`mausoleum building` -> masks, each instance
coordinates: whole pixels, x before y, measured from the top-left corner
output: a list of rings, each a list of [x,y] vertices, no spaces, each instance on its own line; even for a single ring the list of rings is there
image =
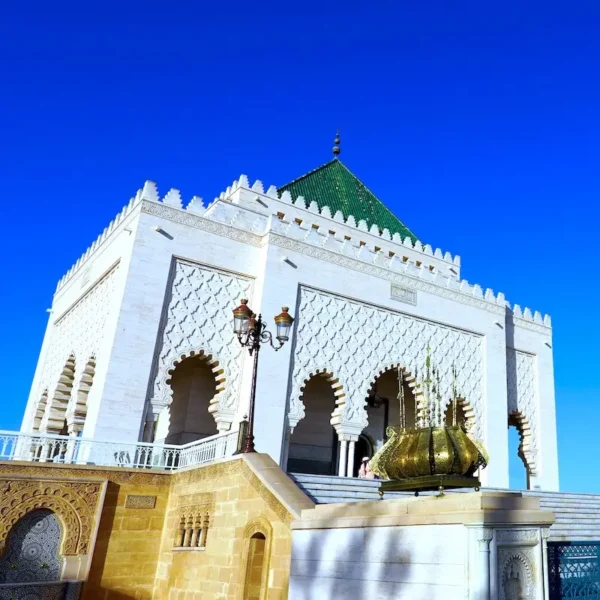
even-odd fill
[[[420,410],[423,367],[428,355],[435,366],[437,389],[448,420],[453,398],[462,419],[487,449],[492,460],[481,476],[485,487],[508,488],[508,425],[518,427],[521,440],[519,453],[527,469],[530,489],[559,490],[551,320],[463,278],[461,257],[424,241],[398,217],[338,158],[281,187],[239,177],[210,204],[196,196],[186,203],[176,188],[160,194],[156,183],[147,181],[58,283],[21,431],[65,435],[82,439],[181,446],[212,436],[233,436],[249,412],[252,360],[238,342],[232,326],[232,312],[242,298],[274,328],[272,319],[285,305],[295,320],[288,342],[279,351],[261,350],[256,386],[255,431],[257,451],[270,455],[284,470],[296,473],[356,477],[362,456],[371,457],[385,443],[387,426],[397,425],[400,393],[405,397],[407,426],[414,425]]]

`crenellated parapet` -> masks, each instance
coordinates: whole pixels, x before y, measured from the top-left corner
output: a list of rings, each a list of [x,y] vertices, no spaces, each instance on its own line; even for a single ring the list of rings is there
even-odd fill
[[[265,187],[259,179],[251,185],[247,176],[242,175],[209,204],[205,204],[201,196],[194,196],[186,205],[178,189],[172,188],[161,199],[155,182],[147,181],[144,185],[60,281],[57,290],[61,288],[118,229],[140,203],[147,202],[174,209],[169,218],[177,221],[176,214],[189,215],[180,222],[207,226],[212,222],[253,234],[258,245],[283,239],[289,248],[312,247],[311,256],[329,260],[351,267],[358,264],[358,269],[398,282],[395,276],[401,276],[413,282],[416,288],[464,301],[511,317],[514,325],[551,331],[551,317],[507,302],[503,293],[496,293],[490,288],[485,289],[460,277],[461,260],[459,256],[408,237],[402,238],[399,233],[390,234],[388,229],[379,230],[374,224],[369,228],[364,220],[356,220],[352,214],[346,217],[338,210],[334,214],[328,206],[319,207],[316,201],[299,196],[294,201],[288,191],[279,192],[275,186]]]

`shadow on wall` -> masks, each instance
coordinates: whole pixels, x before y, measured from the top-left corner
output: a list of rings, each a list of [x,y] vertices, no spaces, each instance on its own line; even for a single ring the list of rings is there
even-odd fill
[[[107,588],[102,588],[101,584],[106,564],[106,560],[111,533],[114,526],[118,495],[120,487],[118,484],[109,481],[107,485],[104,503],[102,510],[98,532],[93,554],[90,572],[88,580],[83,587],[82,599],[86,599],[90,600],[98,598],[103,598]],[[110,591],[110,598],[114,600],[133,600],[134,596],[113,591]]]
[[[410,554],[403,547],[402,536],[390,530],[390,535],[381,536],[377,533],[381,528],[333,529],[321,530],[323,536],[311,536],[308,544],[299,548],[293,543],[290,579],[290,600],[370,600],[374,598],[413,598],[411,590],[411,574],[413,567]],[[346,517],[346,510],[343,505],[338,510],[330,515],[332,519]],[[340,531],[348,545],[340,546]],[[373,561],[374,556],[378,557],[378,562]]]

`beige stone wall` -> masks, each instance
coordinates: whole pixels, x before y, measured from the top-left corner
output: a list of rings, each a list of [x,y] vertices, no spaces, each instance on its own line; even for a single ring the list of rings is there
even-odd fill
[[[262,565],[258,600],[281,600],[287,598],[291,549],[291,521],[299,518],[301,510],[315,506],[267,455],[253,454],[175,474],[146,470],[6,462],[0,465],[0,479],[5,498],[17,491],[25,498],[30,488],[38,491],[32,508],[43,502],[53,502],[50,506],[67,522],[70,509],[58,507],[58,490],[86,525],[79,532],[70,524],[67,533],[70,565],[78,566],[78,577],[87,578],[81,600],[241,600],[244,596],[248,555],[250,559],[252,598],[256,598],[258,558],[250,553],[252,536],[264,536]],[[174,549],[181,513],[199,507],[210,516],[205,548]],[[74,570],[64,576],[77,577]]]
[[[245,598],[244,589],[252,536],[257,533],[265,536],[261,600],[282,600],[287,598],[291,552],[291,538],[290,523],[301,508],[309,507],[312,503],[299,494],[296,499],[301,503],[297,511],[290,510],[290,505],[277,496],[277,483],[293,494],[297,489],[278,468],[274,469],[270,458],[262,455],[253,455],[250,460],[246,457],[174,475],[157,572],[154,599],[159,600],[185,599],[190,600],[241,600]],[[173,549],[182,512],[196,504],[202,505],[208,502],[212,504],[206,547],[202,549]],[[276,482],[269,481],[268,474],[276,476]]]
[[[82,600],[110,600],[151,600],[170,487],[170,475],[137,472],[124,474],[123,478],[111,473],[108,485],[89,577],[84,587]]]
[[[0,465],[0,479],[12,479],[11,488],[24,488],[29,484],[41,490],[36,496],[36,505],[47,506],[58,514],[66,530],[66,541],[71,540],[74,528],[63,515],[68,515],[67,505],[72,506],[77,516],[73,521],[82,520],[82,540],[72,551],[64,552],[68,570],[62,575],[66,578],[87,579],[83,589],[82,600],[116,600],[151,599],[161,538],[171,481],[169,473],[154,473],[137,469],[103,468],[47,463],[28,463],[6,462]],[[86,508],[97,495],[100,488],[103,496],[98,498],[98,510]],[[64,509],[58,502],[59,498],[64,498]],[[83,500],[74,497],[75,491]]]

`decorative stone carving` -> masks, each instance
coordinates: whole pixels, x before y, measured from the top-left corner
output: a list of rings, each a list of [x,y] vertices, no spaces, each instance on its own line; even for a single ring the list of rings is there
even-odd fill
[[[497,530],[497,540],[498,544],[510,543],[531,544],[537,544],[538,540],[538,534],[537,530],[530,529],[526,530],[518,530],[511,529],[507,530]]]
[[[399,286],[395,285],[391,285],[391,291],[390,295],[391,299],[399,301],[408,304],[416,306],[417,304],[417,291],[409,289]]]
[[[288,419],[293,428],[304,415],[304,407],[301,400],[302,390],[307,380],[318,371],[332,373],[346,394],[338,400],[339,423],[350,424],[360,431],[367,425],[365,405],[373,380],[391,364],[403,364],[413,375],[421,370],[425,363],[427,346],[430,346],[432,360],[440,370],[442,400],[446,406],[452,399],[452,366],[457,367],[456,383],[459,394],[467,400],[473,409],[475,420],[473,434],[481,440],[483,430],[482,391],[482,340],[480,336],[399,313],[308,288],[301,287]]]
[[[125,508],[140,509],[154,509],[156,504],[156,496],[150,495],[131,495],[127,495],[125,504]]]
[[[530,549],[501,549],[498,554],[500,569],[499,568],[500,584],[500,600],[527,600],[535,598],[535,585],[534,572],[532,567],[533,561],[533,557]]]
[[[149,202],[143,201],[141,207],[141,212],[153,215],[170,220],[177,223],[191,226],[204,231],[255,246],[261,246],[261,236],[254,233],[248,232],[229,225],[213,221],[206,217],[153,202]]]
[[[178,259],[174,264],[166,313],[162,327],[162,338],[157,351],[157,365],[151,401],[155,414],[170,403],[173,391],[167,382],[175,365],[181,358],[200,353],[212,356],[213,362],[217,362],[224,384],[211,401],[211,410],[220,429],[227,429],[233,419],[239,398],[243,349],[233,333],[231,312],[242,298],[251,298],[252,281],[247,278]]]
[[[536,356],[507,347],[507,379],[508,409],[509,415],[517,415],[522,443],[522,448],[531,472],[535,474],[536,468],[538,445],[538,397],[535,372]]]
[[[380,278],[410,289],[419,290],[468,305],[482,309],[497,315],[505,316],[506,310],[505,306],[481,299],[469,294],[433,283],[396,273],[389,269],[377,266],[345,255],[341,253],[334,252],[297,240],[271,233],[268,238],[268,242],[283,248],[291,250],[317,259],[322,260]]]
[[[206,547],[207,536],[214,509],[214,494],[210,493],[198,493],[179,497],[177,502],[178,506],[177,512],[178,520],[177,530],[175,534],[174,547],[181,549],[202,549]]]
[[[101,483],[78,483],[70,481],[26,480],[11,480],[2,478],[0,482],[0,554],[4,551],[8,534],[17,521],[32,511],[46,509],[53,511],[58,517],[63,527],[62,555],[84,555],[88,553],[88,547],[101,491]]]
[[[45,389],[49,390],[48,398],[53,398],[63,370],[72,354],[75,364],[74,383],[73,388],[78,389],[81,378],[84,374],[89,359],[98,355],[108,317],[114,305],[112,298],[115,288],[118,265],[116,265],[83,296],[83,297],[54,323],[47,353],[39,382],[39,397]],[[75,403],[76,399],[71,397],[71,402]]]

